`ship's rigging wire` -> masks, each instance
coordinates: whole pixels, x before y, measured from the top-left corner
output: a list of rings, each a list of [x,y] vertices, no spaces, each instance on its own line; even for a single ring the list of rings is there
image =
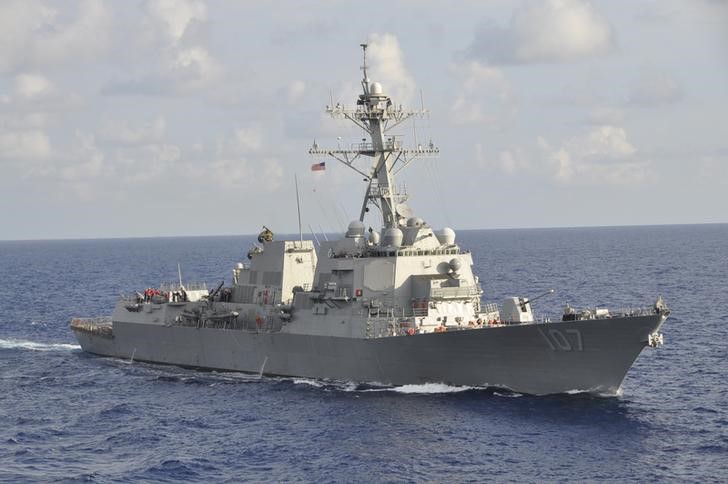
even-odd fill
[[[328,184],[324,183],[322,185],[316,184],[312,190],[315,199],[325,220],[328,229],[333,233],[338,233],[346,229],[346,212],[342,213],[340,208],[341,202],[338,197],[333,196]]]
[[[439,206],[447,226],[452,227],[452,222],[449,215],[449,212],[445,205],[442,185],[440,181],[440,174],[435,165],[435,160],[427,159],[425,165],[427,173],[428,171],[427,177],[430,181],[436,198],[436,204]]]
[[[436,194],[436,202],[439,207],[441,212],[448,227],[452,227],[452,221],[449,214],[449,211],[445,203],[443,187],[441,181],[441,171],[436,159],[426,157],[425,168],[428,173],[428,176]],[[429,114],[425,119],[426,130],[429,135],[430,143],[432,139],[432,122]],[[424,104],[423,97],[421,97],[421,102],[424,110]]]

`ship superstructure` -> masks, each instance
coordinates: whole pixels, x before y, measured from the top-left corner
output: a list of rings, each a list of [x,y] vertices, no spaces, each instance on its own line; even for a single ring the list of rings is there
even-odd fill
[[[568,307],[556,321],[534,319],[531,303],[537,298],[511,297],[498,304],[481,302],[483,292],[473,269],[472,254],[458,246],[453,229],[434,230],[407,206],[407,195],[396,188],[394,175],[416,158],[440,154],[432,142],[409,148],[391,131],[410,117],[427,115],[426,110],[409,111],[395,104],[380,84],[369,79],[364,45],[362,90],[353,109],[339,104],[326,106],[331,117],[347,119],[361,128],[370,138],[347,148],[325,149],[315,143],[308,153],[332,158],[358,173],[367,183],[358,220],[352,221],[342,239],[322,242],[317,251],[312,240],[277,241],[265,226],[246,261],[235,264],[231,285],[210,290],[198,285],[193,292],[180,283],[152,292],[120,299],[110,321],[76,319],[71,324],[84,350],[101,355],[188,366],[269,374],[396,384],[435,382],[462,385],[505,387],[517,391],[538,394],[578,391],[615,394],[632,363],[646,345],[657,346],[663,341],[658,329],[670,313],[660,298],[653,307],[616,314],[605,309],[577,310]],[[366,227],[365,217],[372,207],[381,213],[381,228]]]

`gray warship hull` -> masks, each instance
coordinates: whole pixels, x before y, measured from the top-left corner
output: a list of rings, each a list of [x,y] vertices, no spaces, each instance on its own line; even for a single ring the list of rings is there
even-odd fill
[[[539,395],[578,391],[604,395],[616,395],[627,372],[642,350],[648,345],[649,337],[660,329],[667,315],[655,314],[602,319],[510,325],[406,336],[370,339],[188,327],[132,322],[113,322],[113,331],[104,334],[79,328],[73,329],[84,351],[104,356],[214,370],[235,371],[274,376],[288,376],[396,385],[438,383],[453,385],[506,388],[518,392]]]

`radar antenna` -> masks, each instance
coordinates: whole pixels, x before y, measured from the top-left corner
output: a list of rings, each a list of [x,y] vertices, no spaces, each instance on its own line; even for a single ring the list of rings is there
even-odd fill
[[[361,69],[363,72],[363,76],[362,85],[363,91],[367,96],[369,93],[369,80],[367,74],[366,51],[369,44],[364,43],[360,44],[363,50],[363,63]]]

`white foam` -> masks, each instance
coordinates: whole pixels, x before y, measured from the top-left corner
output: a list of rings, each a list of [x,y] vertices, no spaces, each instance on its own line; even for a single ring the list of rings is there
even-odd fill
[[[35,351],[69,351],[78,350],[81,348],[79,345],[58,343],[40,343],[31,341],[10,339],[6,340],[4,339],[0,339],[0,349],[25,349]]]
[[[514,392],[512,393],[502,393],[495,391],[494,390],[493,394],[494,396],[508,398],[516,398],[524,396],[522,395],[524,394]]]
[[[585,393],[589,393],[589,390],[583,390],[573,389],[565,392],[566,394],[571,395],[576,395]]]
[[[575,389],[564,392],[565,394],[572,395],[588,394],[589,395],[604,398],[608,398],[620,396],[622,395],[622,391],[621,387],[615,392],[595,392],[596,388],[592,388],[585,390],[581,390]]]
[[[323,387],[325,385],[321,382],[316,380],[306,379],[295,379],[294,378],[293,383],[297,385],[300,384],[304,385],[308,385],[319,388]]]
[[[452,386],[441,383],[427,383],[423,384],[413,384],[398,386],[387,390],[399,393],[410,394],[434,394],[453,393],[457,393],[471,390],[477,388],[470,386]]]

